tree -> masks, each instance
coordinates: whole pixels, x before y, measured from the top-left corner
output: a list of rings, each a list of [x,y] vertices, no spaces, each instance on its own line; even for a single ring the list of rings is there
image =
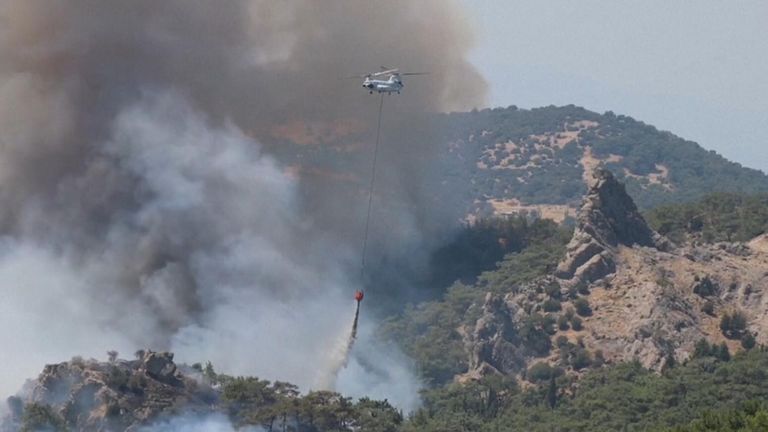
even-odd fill
[[[580,347],[575,349],[572,357],[571,362],[572,367],[576,370],[580,370],[589,366],[592,364],[592,359],[590,353],[585,349]]]
[[[48,405],[36,403],[32,403],[25,406],[21,421],[21,432],[36,432],[43,431],[60,432],[68,430],[65,423],[64,419],[54,412],[54,410]]]
[[[742,337],[741,340],[741,344],[744,349],[749,350],[755,347],[756,343],[755,337],[750,333],[746,332]]]
[[[582,297],[574,301],[574,306],[577,314],[584,317],[590,316],[592,314],[592,310],[587,299]]]
[[[730,354],[727,344],[723,342],[718,346],[716,348],[715,355],[719,360],[724,361],[729,361],[731,357]]]
[[[715,305],[713,301],[709,300],[707,300],[702,306],[702,312],[706,313],[707,315],[714,316],[714,311]]]
[[[557,312],[561,310],[561,304],[558,300],[550,298],[543,302],[543,308],[545,312]]]
[[[720,328],[724,336],[730,339],[736,339],[741,337],[746,328],[747,322],[746,316],[741,311],[725,312],[720,320]]]
[[[550,298],[558,300],[561,298],[561,288],[559,284],[555,281],[551,281],[545,288],[545,292]]]
[[[582,320],[577,316],[574,316],[571,320],[571,325],[574,331],[581,331],[583,328]]]
[[[562,370],[553,367],[545,362],[537,362],[529,368],[526,373],[526,377],[528,381],[536,383],[537,382],[542,382],[554,377],[558,376],[562,374]]]
[[[711,347],[709,343],[705,338],[701,338],[695,343],[694,347],[694,351],[692,354],[692,358],[701,358],[706,357],[712,355],[712,351]]]
[[[547,392],[547,401],[550,408],[554,409],[557,403],[558,397],[557,390],[557,386],[554,375],[549,379],[549,384]]]

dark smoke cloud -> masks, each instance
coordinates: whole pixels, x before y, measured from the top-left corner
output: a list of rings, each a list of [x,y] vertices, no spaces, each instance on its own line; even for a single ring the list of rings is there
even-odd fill
[[[279,125],[357,121],[370,128],[375,116],[375,99],[364,93],[358,82],[337,79],[348,74],[376,69],[382,64],[433,74],[407,83],[407,93],[387,100],[383,182],[389,184],[388,197],[400,203],[393,213],[404,237],[417,238],[425,216],[412,208],[424,197],[417,184],[433,167],[423,166],[433,135],[428,122],[414,122],[419,113],[469,108],[482,103],[486,85],[465,59],[471,35],[455,3],[443,0],[370,2],[338,1],[80,0],[76,1],[0,0],[0,234],[0,289],[4,298],[4,328],[25,328],[24,337],[5,334],[3,342],[28,347],[9,362],[21,365],[14,374],[29,373],[28,365],[57,360],[42,355],[96,353],[111,346],[171,348],[227,362],[220,349],[242,357],[227,364],[242,373],[261,373],[310,382],[301,372],[303,362],[288,357],[312,356],[344,323],[329,315],[352,289],[347,264],[356,260],[347,227],[360,216],[357,203],[321,177],[294,181],[268,153],[277,151],[273,131]],[[300,349],[283,349],[268,341],[276,337],[293,338]],[[213,342],[219,335],[232,344],[264,344],[233,349]],[[1,384],[22,379],[14,375]]]

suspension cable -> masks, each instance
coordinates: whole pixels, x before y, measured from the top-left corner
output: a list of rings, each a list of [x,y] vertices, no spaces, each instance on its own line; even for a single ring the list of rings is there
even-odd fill
[[[382,113],[383,107],[384,95],[382,92],[380,99],[374,151],[372,164],[367,211],[362,248],[360,275],[361,283],[364,283],[366,256],[372,207],[375,182],[377,161],[380,138]]]

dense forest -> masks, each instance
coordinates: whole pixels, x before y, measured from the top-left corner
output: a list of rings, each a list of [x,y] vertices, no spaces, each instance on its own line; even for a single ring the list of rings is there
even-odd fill
[[[682,242],[689,238],[707,242],[730,241],[747,241],[768,231],[768,194],[762,194],[714,193],[694,202],[661,206],[646,212],[645,216],[650,225],[661,234],[665,235],[675,242]]]
[[[765,425],[766,411],[750,401],[763,400],[768,396],[768,353],[760,348],[730,357],[714,356],[710,353],[695,358],[684,364],[673,366],[659,374],[646,370],[637,363],[622,363],[591,371],[578,379],[563,375],[555,376],[534,387],[498,377],[489,377],[481,381],[465,385],[452,384],[424,392],[424,406],[409,418],[404,429],[408,431],[557,431],[698,431],[765,430],[755,426],[751,429],[735,429],[733,419],[747,425]]]
[[[456,374],[467,372],[467,357],[458,328],[462,324],[477,320],[478,306],[487,292],[505,293],[517,286],[552,272],[564,253],[571,231],[548,220],[540,220],[529,223],[522,218],[511,218],[506,220],[493,222],[487,221],[476,226],[468,225],[465,229],[466,234],[460,234],[457,240],[474,243],[477,248],[484,249],[481,243],[484,239],[486,248],[493,249],[503,240],[511,237],[509,233],[515,233],[517,238],[524,239],[524,246],[502,256],[499,261],[488,266],[480,265],[472,266],[472,270],[479,270],[472,279],[467,277],[471,272],[461,272],[462,277],[450,286],[441,298],[416,305],[408,305],[403,312],[386,321],[380,331],[381,337],[396,342],[416,363],[422,378],[431,385],[440,385],[450,382]],[[438,262],[452,263],[459,251],[472,249],[456,248],[452,246],[437,253]],[[550,340],[546,332],[534,331],[531,335],[531,344],[543,339]],[[554,322],[553,318],[540,316],[541,323],[535,323],[536,330],[550,321]],[[448,266],[444,268],[467,270],[461,266]]]
[[[713,151],[708,151],[697,144],[629,117],[608,112],[600,114],[572,105],[560,107],[551,106],[526,110],[514,106],[463,113],[446,114],[438,119],[445,149],[439,154],[443,174],[440,180],[447,199],[452,199],[456,205],[469,206],[474,200],[515,198],[526,204],[577,204],[586,189],[582,179],[584,168],[581,162],[587,147],[593,156],[627,185],[627,190],[642,210],[665,204],[694,200],[714,191],[754,193],[768,191],[768,175],[727,160]],[[566,145],[552,145],[559,139],[567,140],[570,136],[577,138]],[[652,181],[653,175],[664,179],[660,182]]]

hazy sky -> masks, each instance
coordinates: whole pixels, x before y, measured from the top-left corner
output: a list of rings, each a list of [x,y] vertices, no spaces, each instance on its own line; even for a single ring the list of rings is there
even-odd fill
[[[526,108],[549,105],[575,104],[599,112],[608,110],[627,115],[696,142],[742,164],[768,172],[768,1],[764,0],[646,0],[642,1],[614,0],[461,0],[470,12],[478,36],[472,60],[490,83],[490,102],[492,106],[515,105]]]

